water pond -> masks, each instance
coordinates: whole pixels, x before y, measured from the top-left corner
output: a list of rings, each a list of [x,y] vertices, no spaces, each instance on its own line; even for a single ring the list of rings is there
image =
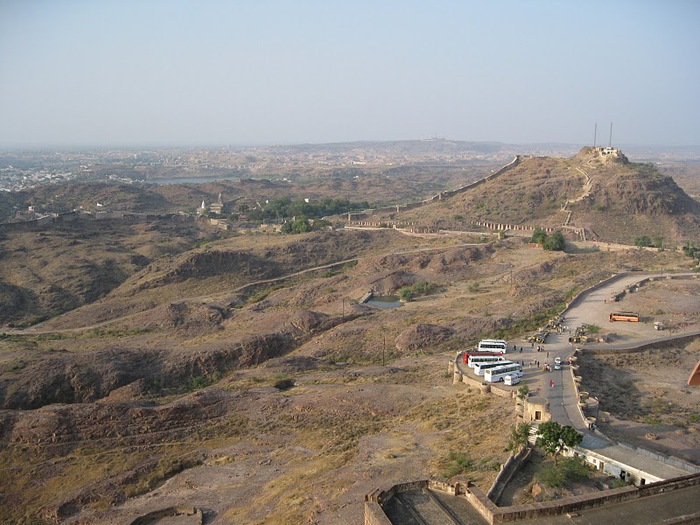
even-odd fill
[[[370,300],[366,302],[367,305],[385,309],[401,307],[401,303],[399,297],[394,295],[390,296],[373,296]]]

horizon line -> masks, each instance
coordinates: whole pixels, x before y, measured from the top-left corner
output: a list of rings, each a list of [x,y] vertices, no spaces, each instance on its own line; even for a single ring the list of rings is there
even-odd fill
[[[125,142],[65,143],[29,143],[25,142],[11,143],[0,143],[0,150],[52,150],[56,149],[75,150],[106,149],[126,150],[145,149],[202,149],[215,148],[219,149],[234,148],[324,146],[351,144],[382,144],[408,142],[447,142],[473,144],[486,144],[508,146],[553,146],[578,148],[593,147],[592,144],[584,144],[569,142],[547,141],[523,142],[506,142],[494,140],[474,140],[452,139],[444,137],[432,137],[430,138],[398,139],[384,139],[378,140],[368,139],[322,142],[252,142],[248,143],[220,142],[203,143],[167,142]],[[700,144],[629,143],[619,143],[615,148],[620,150],[624,147],[641,148],[700,148]]]

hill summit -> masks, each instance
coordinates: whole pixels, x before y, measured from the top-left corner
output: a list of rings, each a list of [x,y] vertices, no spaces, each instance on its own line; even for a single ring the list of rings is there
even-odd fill
[[[700,238],[700,205],[683,191],[672,178],[659,172],[655,165],[631,162],[619,149],[584,147],[575,156],[567,158],[531,156],[518,156],[510,165],[476,183],[442,195],[440,199],[421,207],[403,212],[391,218],[443,229],[464,229],[466,223],[490,224],[567,229],[591,239],[632,244],[637,236],[644,235],[663,240],[667,244]]]

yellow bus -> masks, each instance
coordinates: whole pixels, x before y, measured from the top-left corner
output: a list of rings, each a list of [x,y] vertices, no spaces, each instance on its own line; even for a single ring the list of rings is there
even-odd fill
[[[639,322],[639,314],[632,312],[611,312],[609,316],[609,322],[620,321],[635,322]]]

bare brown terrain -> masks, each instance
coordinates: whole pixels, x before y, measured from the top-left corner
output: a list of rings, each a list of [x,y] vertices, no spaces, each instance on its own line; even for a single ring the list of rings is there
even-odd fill
[[[687,386],[688,376],[700,358],[700,344],[696,341],[689,345],[630,353],[622,351],[611,355],[586,355],[581,364],[585,388],[601,400],[602,410],[611,414],[602,418],[601,430],[611,437],[696,463],[700,462],[700,391]]]
[[[5,331],[0,347],[0,521],[23,523],[127,523],[145,513],[178,504],[203,508],[208,523],[359,523],[364,495],[378,486],[429,476],[470,478],[486,491],[506,457],[505,440],[513,420],[513,402],[451,385],[446,359],[488,335],[513,339],[539,327],[577,292],[620,270],[690,270],[694,262],[676,249],[657,252],[640,250],[547,252],[518,237],[498,240],[482,235],[406,235],[392,229],[316,231],[295,236],[218,230],[206,223],[163,217],[131,217],[120,220],[78,219],[71,224],[19,225],[3,229],[1,278],[7,306],[0,312]],[[568,176],[559,161],[537,160],[543,178],[532,183],[554,199],[541,211],[531,205],[533,221],[554,213],[560,199],[580,190],[580,176]],[[368,291],[388,295],[424,281],[429,291],[394,309],[375,309],[359,302]],[[668,290],[657,295],[670,298],[669,306],[654,303],[654,315],[693,318],[692,308],[670,307],[679,290]],[[454,199],[441,203],[447,217],[465,212]],[[485,185],[484,199],[497,206],[497,188]],[[557,187],[555,173],[566,182]],[[644,301],[643,291],[632,298]]]
[[[5,519],[36,516],[47,521],[72,519],[87,523],[122,523],[138,514],[176,503],[200,506],[221,519],[255,523],[285,523],[312,520],[319,523],[356,523],[361,515],[362,495],[376,485],[428,475],[455,474],[449,453],[462,452],[474,460],[462,474],[488,488],[505,453],[500,437],[507,434],[513,405],[497,398],[484,398],[451,385],[445,374],[446,357],[483,336],[520,330],[531,313],[554,308],[573,290],[600,279],[600,264],[623,269],[627,266],[671,267],[687,260],[671,253],[595,253],[568,257],[529,248],[520,241],[460,247],[393,234],[399,243],[411,240],[403,255],[366,255],[355,265],[266,288],[251,296],[217,290],[207,299],[172,300],[98,328],[89,327],[102,319],[111,295],[77,312],[35,328],[37,334],[13,335],[3,340],[2,404],[9,409],[2,412],[2,461],[13,482],[3,490]],[[440,291],[390,311],[376,310],[354,303],[368,287],[387,292],[421,278],[440,285]],[[193,279],[205,283],[213,277],[204,271],[202,275],[162,283],[163,288],[193,290]],[[424,327],[414,346],[400,344],[419,325]],[[361,236],[387,243],[386,234],[361,232]],[[127,282],[112,293],[133,289]],[[517,277],[517,286],[511,285],[511,270]],[[72,331],[60,331],[63,320]]]

